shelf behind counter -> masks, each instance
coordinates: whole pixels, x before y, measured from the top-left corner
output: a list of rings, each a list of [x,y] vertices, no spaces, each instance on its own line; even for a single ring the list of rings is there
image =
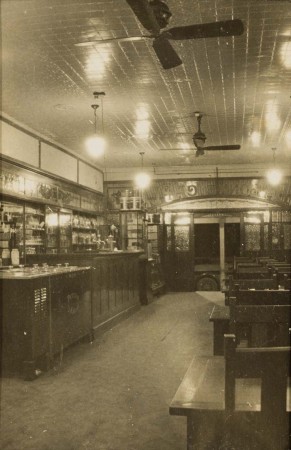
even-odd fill
[[[40,264],[47,263],[49,266],[68,263],[74,266],[91,266],[91,272],[92,314],[92,331],[94,335],[104,331],[112,326],[120,320],[127,317],[134,312],[140,307],[139,282],[139,259],[143,252],[139,251],[133,251],[101,252],[90,251],[74,253],[59,254],[27,255],[27,264]]]

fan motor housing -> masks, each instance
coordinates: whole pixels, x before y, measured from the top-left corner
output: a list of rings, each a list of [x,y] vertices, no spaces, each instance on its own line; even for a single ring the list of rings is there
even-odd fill
[[[172,16],[172,14],[168,6],[165,2],[158,0],[152,0],[150,3],[157,21],[161,29],[162,28],[166,28],[169,23],[170,19]]]

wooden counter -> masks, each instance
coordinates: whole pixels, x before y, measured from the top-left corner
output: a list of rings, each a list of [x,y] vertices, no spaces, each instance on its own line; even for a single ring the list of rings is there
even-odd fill
[[[100,332],[102,332],[111,327],[120,320],[127,317],[134,312],[140,307],[139,284],[139,258],[144,253],[140,252],[119,251],[117,252],[90,252],[52,255],[34,255],[26,256],[29,264],[40,263],[47,263],[50,265],[69,263],[70,265],[83,266],[91,266],[92,307],[92,328],[94,336]]]
[[[2,294],[0,303],[1,315],[1,371],[4,375],[14,373],[21,373],[27,381],[34,379],[39,371],[46,370],[54,364],[54,357],[72,344],[85,337],[92,339],[91,308],[91,269],[87,267],[48,267],[40,269],[26,268],[15,268],[11,270],[0,270],[0,289]]]

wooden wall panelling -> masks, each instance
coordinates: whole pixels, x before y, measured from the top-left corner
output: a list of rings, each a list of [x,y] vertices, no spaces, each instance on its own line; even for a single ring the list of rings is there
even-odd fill
[[[134,260],[132,258],[131,262],[131,266],[129,271],[130,281],[130,291],[131,295],[130,302],[132,304],[136,303],[137,300],[139,296],[138,276],[138,266]]]
[[[116,277],[115,281],[116,295],[116,308],[120,311],[123,307],[123,265],[121,260],[116,260],[115,263]]]
[[[49,351],[49,282],[47,277],[42,279],[26,280],[7,280],[0,280],[0,290],[3,294],[2,299],[2,313],[4,319],[1,338],[2,340],[2,367],[3,373],[9,373],[24,372],[25,378],[32,379],[35,377],[36,361],[41,362],[37,367],[43,369],[43,364],[46,364]]]
[[[134,270],[133,261],[128,261],[129,268],[128,273],[128,302],[130,305],[133,301],[134,295]]]
[[[96,324],[100,323],[100,318],[102,313],[101,302],[101,282],[102,268],[101,264],[96,262],[92,268],[92,326],[94,330],[94,328]]]
[[[128,296],[127,287],[126,269],[124,265],[122,265],[120,273],[121,275],[121,281],[122,299],[122,303],[123,305],[126,304]]]
[[[109,278],[109,310],[113,310],[116,309],[116,262],[117,261],[113,260],[112,261],[109,267],[108,266],[109,272],[108,274]]]
[[[105,318],[108,312],[108,302],[107,273],[108,271],[106,265],[107,267],[106,261],[103,262],[105,263],[101,266],[100,277],[100,292],[101,296],[100,296],[101,316]]]
[[[140,305],[138,290],[138,261],[140,253],[134,254],[130,253],[126,254],[98,254],[92,252],[92,254],[85,254],[33,255],[28,256],[28,264],[47,262],[50,265],[54,265],[67,262],[71,265],[86,266],[91,266],[92,284],[92,322],[93,334],[103,330],[109,327],[112,323],[125,317],[136,310]],[[131,276],[133,289],[134,295],[129,293],[129,278]]]

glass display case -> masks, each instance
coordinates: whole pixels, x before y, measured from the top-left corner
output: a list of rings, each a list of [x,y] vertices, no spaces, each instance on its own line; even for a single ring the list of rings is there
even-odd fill
[[[2,260],[2,265],[11,265],[11,253],[13,249],[18,250],[20,261],[16,263],[14,258],[14,265],[25,262],[26,255],[55,254],[65,254],[77,251],[94,250],[101,248],[97,243],[103,243],[104,248],[110,231],[108,225],[104,230],[104,217],[100,215],[95,215],[88,212],[74,212],[68,209],[41,204],[26,202],[20,200],[15,202],[3,200],[0,204],[0,257]],[[13,257],[17,254],[13,251]]]
[[[60,235],[59,240],[60,244],[59,249],[60,249],[60,253],[68,253],[71,251],[72,241],[72,215],[71,211],[67,211],[62,209],[59,212],[59,231]]]
[[[89,249],[89,248],[96,249],[97,242],[98,228],[98,219],[95,217],[79,213],[74,213],[72,221],[72,239],[73,251],[79,251]]]
[[[38,254],[45,253],[45,220],[44,207],[36,207],[28,205],[24,205],[24,210],[25,237],[25,254]]]
[[[11,249],[19,249],[19,254],[21,260],[24,255],[24,243],[23,220],[24,215],[23,213],[24,209],[23,205],[15,203],[3,201],[0,205],[0,255],[3,265],[7,265],[11,264]]]
[[[53,208],[47,206],[46,209],[45,219],[46,231],[46,253],[50,254],[61,253],[68,253],[71,251],[72,243],[72,212],[69,210]]]
[[[146,236],[145,217],[145,213],[141,210],[137,210],[135,211],[120,211],[120,222],[121,242],[121,246],[122,250],[146,250],[146,245],[147,241]]]
[[[58,253],[59,243],[59,220],[58,209],[47,206],[46,208],[45,215],[46,238],[46,253],[50,254],[54,254]]]

